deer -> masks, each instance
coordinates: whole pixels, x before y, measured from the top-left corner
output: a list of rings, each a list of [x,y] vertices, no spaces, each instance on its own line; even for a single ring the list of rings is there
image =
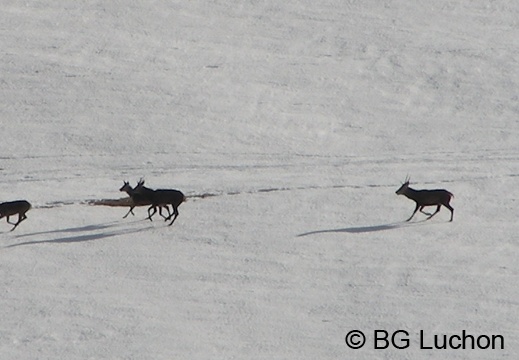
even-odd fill
[[[157,212],[156,207],[159,207],[159,214],[160,212],[160,207],[163,206],[171,205],[173,209],[173,213],[166,217],[165,221],[169,220],[173,217],[172,221],[170,222],[168,226],[171,226],[179,215],[178,208],[186,199],[184,195],[181,191],[172,189],[156,189],[158,190],[153,190],[151,198],[152,200],[152,204],[148,210],[149,215],[147,219],[152,220],[152,216]],[[134,190],[137,194],[145,191],[144,182],[143,180],[142,183],[139,183]],[[149,212],[153,209],[152,213]]]
[[[450,223],[451,221],[452,223],[454,210],[449,203],[451,199],[454,195],[450,192],[444,189],[424,190],[416,190],[409,187],[410,179],[408,176],[402,185],[396,192],[397,195],[403,195],[412,200],[415,201],[416,205],[414,211],[407,221],[411,220],[418,210],[428,216],[426,220],[430,219],[439,212],[442,205],[449,209],[451,213]],[[427,206],[437,206],[436,211],[432,214],[422,211]]]
[[[124,181],[122,186],[119,190],[122,192],[126,192],[130,197],[132,201],[132,204],[129,210],[122,218],[126,218],[130,213],[134,216],[133,210],[135,206],[148,205],[153,205],[148,211],[148,217],[151,221],[150,212],[151,208],[154,208],[152,198],[154,190],[144,187],[144,180],[140,179],[136,187],[132,188],[128,181]],[[171,214],[167,205],[163,207],[165,207],[168,213],[168,217],[164,216],[162,213],[162,206],[159,206],[159,214],[166,220]],[[139,191],[135,190],[139,187]]]
[[[6,222],[15,226],[9,231],[12,231],[23,221],[27,218],[26,214],[28,210],[30,210],[32,206],[28,201],[24,200],[16,200],[18,201],[5,202],[0,204],[0,219],[6,216]],[[14,215],[18,213],[18,220],[15,224],[9,221],[10,216]]]

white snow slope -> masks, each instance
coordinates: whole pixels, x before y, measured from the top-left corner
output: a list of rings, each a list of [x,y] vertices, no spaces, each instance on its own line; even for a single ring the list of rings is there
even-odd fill
[[[518,218],[519,192],[519,1],[418,0],[152,1],[6,1],[0,14],[0,202],[27,198],[34,206],[15,232],[2,218],[0,232],[0,359],[517,359],[519,352]],[[89,200],[123,198],[119,189],[125,179],[134,184],[142,176],[151,188],[179,188],[189,197],[173,227],[157,218],[145,221],[146,208],[135,208],[136,216],[122,219],[128,208],[88,205]],[[408,174],[414,188],[445,188],[454,193],[454,222],[445,208],[428,222],[422,213],[406,224],[415,203],[394,193]],[[465,332],[478,337],[502,335],[505,349],[433,349],[433,339]],[[374,330],[408,331],[409,347],[377,349]],[[358,329],[368,338],[364,348],[352,351],[345,343],[346,333]]]

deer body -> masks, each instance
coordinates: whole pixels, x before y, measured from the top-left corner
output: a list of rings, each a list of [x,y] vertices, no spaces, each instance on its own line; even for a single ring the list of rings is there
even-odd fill
[[[173,209],[173,213],[168,216],[165,220],[166,222],[173,217],[173,218],[169,226],[171,226],[179,215],[178,208],[182,202],[184,202],[186,199],[184,195],[181,191],[170,189],[160,189],[154,190],[148,189],[152,191],[151,195],[152,204],[148,210],[150,221],[152,216],[157,212],[156,207],[159,207],[159,214],[161,207],[171,205]],[[143,182],[135,188],[135,192],[141,193],[147,189],[143,186],[145,182]],[[153,209],[152,213],[149,212]]]
[[[10,230],[12,231],[24,220],[27,218],[26,213],[31,207],[31,205],[28,201],[24,200],[16,200],[18,201],[5,202],[0,204],[0,219],[6,216],[6,221],[10,224],[15,226]],[[18,214],[18,220],[15,224],[9,221],[10,216],[14,215]]]
[[[433,217],[437,213],[439,212],[442,205],[449,209],[451,213],[450,221],[453,221],[453,216],[454,210],[449,203],[453,195],[453,194],[448,191],[443,189],[425,190],[416,190],[409,187],[409,181],[407,178],[406,181],[395,193],[399,195],[403,195],[412,200],[415,201],[416,205],[415,209],[410,218],[405,221],[410,221],[418,210],[428,216],[427,220]],[[424,212],[423,208],[427,206],[437,206],[436,211],[431,214]]]

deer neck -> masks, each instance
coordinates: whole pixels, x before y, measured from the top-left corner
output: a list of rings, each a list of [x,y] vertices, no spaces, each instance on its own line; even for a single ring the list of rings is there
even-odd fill
[[[404,195],[410,199],[414,200],[415,199],[418,192],[418,191],[413,189],[409,187],[405,190]]]

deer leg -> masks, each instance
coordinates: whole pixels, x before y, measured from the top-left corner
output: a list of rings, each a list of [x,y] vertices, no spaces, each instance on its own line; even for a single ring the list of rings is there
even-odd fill
[[[174,216],[171,222],[168,226],[171,226],[174,222],[178,216],[179,215],[178,210],[176,206],[171,206],[173,207],[173,211],[174,211],[172,215],[170,215],[170,218],[173,214]]]
[[[166,205],[159,207],[159,212],[160,216],[162,216],[165,220],[166,222],[167,220],[171,215],[170,210],[169,212],[169,207]],[[163,215],[162,212],[162,207],[163,207],[167,210],[168,214],[168,216]]]
[[[430,216],[433,214],[429,213],[428,213],[424,211],[423,210],[425,206],[421,206],[419,210],[421,212],[426,215]]]
[[[17,223],[14,223],[9,221],[10,217],[10,215],[5,217],[7,218],[6,219],[7,223],[13,225],[17,225]]]
[[[149,209],[148,207],[148,218],[151,222],[152,221],[152,217],[157,211],[156,207],[157,206],[153,205],[152,206],[151,205]],[[150,215],[150,210],[153,209],[153,211]]]
[[[173,213],[169,213],[168,217],[164,220],[166,221],[170,220],[173,216],[174,214],[175,216],[175,207],[173,206],[172,205]]]
[[[440,211],[441,205],[438,205],[435,212],[429,216],[426,220],[427,220],[431,219],[434,215]]]
[[[134,206],[132,206],[131,208],[130,206],[130,210],[126,213],[127,214],[123,216],[123,219],[127,217],[131,212],[132,215],[136,215],[133,213]]]
[[[412,214],[406,221],[406,222],[410,221],[418,210],[420,206],[420,205],[417,204],[415,209]]]
[[[28,217],[24,214],[19,214],[19,218],[18,221],[11,230],[12,231],[24,220]]]
[[[448,208],[451,212],[451,216],[450,221],[451,222],[453,221],[453,217],[454,209],[448,204],[444,204],[444,206]]]
[[[167,221],[171,218],[172,214],[169,209],[169,206],[167,205],[163,206],[165,207],[168,213],[168,216],[163,218],[165,219],[163,220]]]

